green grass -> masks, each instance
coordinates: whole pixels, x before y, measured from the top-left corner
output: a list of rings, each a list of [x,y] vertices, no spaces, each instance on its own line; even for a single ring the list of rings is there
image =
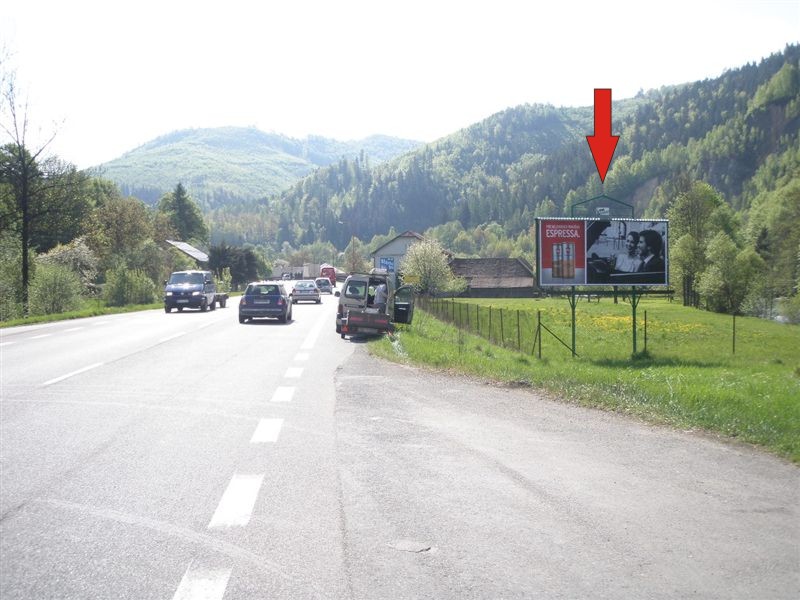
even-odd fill
[[[631,306],[604,298],[600,303],[580,301],[576,308],[578,358],[547,332],[542,337],[542,359],[537,358],[533,345],[537,311],[541,311],[542,322],[569,345],[571,341],[570,303],[565,299],[525,300],[500,299],[460,300],[456,303],[471,305],[472,328],[480,317],[483,334],[488,335],[488,306],[493,305],[493,343],[452,326],[417,308],[412,327],[400,327],[393,340],[386,338],[369,343],[372,352],[385,358],[518,385],[540,388],[569,401],[620,412],[677,428],[704,430],[753,444],[800,463],[800,327],[737,316],[735,355],[733,351],[733,317],[684,307],[680,303],[644,298],[638,306],[637,354],[633,356]],[[504,308],[505,347],[500,346],[499,309]],[[516,311],[520,311],[522,353],[517,350]],[[647,348],[644,352],[644,311],[647,311]]]
[[[87,300],[84,307],[79,310],[56,314],[44,315],[37,315],[6,321],[0,321],[0,328],[60,321],[112,314],[116,314],[155,309],[163,309],[164,303],[161,301],[149,304],[129,305],[121,307],[106,306],[103,300],[96,299],[92,300]],[[241,292],[231,292],[228,297],[233,297],[241,295]]]
[[[132,312],[144,310],[163,308],[163,302],[143,305],[131,305],[120,307],[113,307],[107,306],[100,300],[88,300],[83,308],[78,310],[55,314],[43,315],[33,315],[25,318],[21,318],[5,321],[0,321],[0,328],[43,323],[105,315]]]

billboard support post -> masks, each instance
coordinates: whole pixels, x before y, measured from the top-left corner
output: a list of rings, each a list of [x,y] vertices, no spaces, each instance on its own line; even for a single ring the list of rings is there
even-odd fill
[[[632,315],[632,331],[633,351],[633,355],[636,355],[637,351],[637,317],[636,312],[639,301],[642,296],[637,296],[636,286],[633,286],[631,295]]]
[[[570,298],[571,312],[572,340],[572,345],[571,347],[573,359],[576,355],[576,287],[572,285]]]

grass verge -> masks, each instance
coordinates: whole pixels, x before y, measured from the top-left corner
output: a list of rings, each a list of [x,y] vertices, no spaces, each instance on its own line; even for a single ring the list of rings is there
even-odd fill
[[[369,343],[372,353],[390,360],[459,373],[518,386],[540,388],[569,401],[637,416],[647,421],[685,429],[704,430],[759,446],[796,463],[800,463],[800,328],[752,318],[737,318],[735,354],[731,317],[688,308],[664,301],[641,302],[639,309],[648,309],[648,351],[631,355],[632,322],[630,305],[606,303],[580,304],[576,311],[579,357],[573,358],[568,350],[546,334],[542,359],[538,359],[527,345],[527,353],[503,347],[441,321],[418,308],[411,327],[400,326],[393,339],[383,338]],[[553,299],[540,301],[524,300],[463,300],[468,303],[492,303],[496,308],[504,303],[512,309],[540,310],[550,329],[562,333],[562,339],[570,340],[571,325],[565,300]]]

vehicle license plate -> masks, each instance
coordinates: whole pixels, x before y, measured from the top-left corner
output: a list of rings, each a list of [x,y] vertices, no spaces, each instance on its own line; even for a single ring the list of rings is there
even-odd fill
[[[270,304],[270,300],[268,299],[264,300],[256,300],[255,303],[257,304],[266,305]]]
[[[187,299],[179,299],[178,298],[177,303],[187,303],[190,301]]]

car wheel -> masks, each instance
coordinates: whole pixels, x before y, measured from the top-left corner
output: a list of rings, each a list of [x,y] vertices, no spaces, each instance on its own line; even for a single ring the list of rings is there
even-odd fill
[[[220,301],[220,306],[221,308],[225,308],[226,306],[226,298],[222,298]]]
[[[207,301],[204,297],[203,299],[200,306],[201,313],[202,312],[206,312],[208,308]]]
[[[165,306],[164,309],[166,313],[170,313],[172,309],[171,307]]]
[[[319,304],[321,303],[321,299],[318,299],[317,298],[316,303]]]
[[[245,317],[241,316],[239,316],[239,322],[240,324],[244,324],[245,323],[247,319]]]
[[[179,307],[177,308],[178,312],[183,312],[183,307]]]

